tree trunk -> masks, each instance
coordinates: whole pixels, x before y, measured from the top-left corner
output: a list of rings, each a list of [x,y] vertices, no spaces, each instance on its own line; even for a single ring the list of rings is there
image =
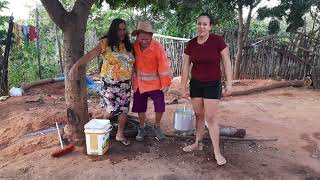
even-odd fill
[[[70,69],[75,63],[84,53],[84,47],[85,31],[86,21],[80,19],[72,18],[69,25],[65,28],[64,35],[64,47],[65,60],[66,64],[64,70],[66,79],[65,80],[65,94],[66,102],[68,109],[67,111],[68,115],[68,123],[65,128],[65,137],[70,141],[74,143],[80,143],[84,142],[84,126],[88,121],[89,118],[88,113],[87,96],[85,76],[85,66],[81,67],[78,75],[80,80],[69,80],[68,74]]]
[[[63,59],[61,51],[61,45],[60,41],[59,30],[58,26],[55,26],[56,34],[56,38],[58,50],[59,57],[59,61],[61,72],[62,73],[64,73],[63,64]]]
[[[234,75],[234,79],[239,79],[240,75],[240,68],[242,57],[242,51],[244,46],[243,37],[243,13],[242,6],[239,6],[238,9],[239,22],[238,37],[238,46],[236,55],[235,60]]]
[[[244,27],[244,31],[243,42],[243,46],[246,46],[250,30],[252,17],[252,13],[254,6],[252,6],[254,5],[250,6],[249,12],[247,18],[246,23]]]
[[[9,90],[8,81],[8,63],[9,55],[12,43],[12,39],[13,23],[13,16],[11,16],[9,22],[8,33],[7,31],[6,45],[5,49],[4,56],[2,56],[2,48],[0,51],[0,96],[4,96],[8,94],[8,88]]]
[[[89,118],[88,113],[87,96],[85,76],[85,68],[84,66],[79,69],[78,80],[70,80],[68,74],[70,69],[75,63],[84,53],[84,45],[86,26],[89,14],[92,6],[95,0],[76,0],[74,5],[72,11],[68,12],[64,9],[63,5],[57,0],[41,0],[41,1],[51,18],[59,28],[63,30],[64,36],[63,53],[66,64],[64,68],[65,82],[65,96],[67,107],[67,112],[68,122],[64,129],[65,132],[64,137],[70,142],[80,145],[84,144],[84,126],[88,121]]]
[[[0,58],[0,96],[6,96],[8,93],[8,87],[7,74],[8,70],[4,67],[8,66],[4,64],[7,63],[4,59],[3,55],[2,57],[2,53],[1,51]]]

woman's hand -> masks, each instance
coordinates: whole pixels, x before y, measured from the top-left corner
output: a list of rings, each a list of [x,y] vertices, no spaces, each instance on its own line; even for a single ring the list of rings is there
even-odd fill
[[[225,89],[223,95],[224,97],[231,96],[232,94],[232,81],[233,81],[232,77],[233,77],[232,73],[231,60],[230,62],[229,50],[227,46],[225,49],[220,52],[222,59],[223,64],[225,69],[226,77],[227,82],[226,83]]]
[[[223,96],[226,97],[231,96],[232,92],[232,85],[226,85],[225,90],[224,88]]]
[[[159,90],[163,91],[163,93],[167,93],[169,89],[169,87],[163,87]]]
[[[180,91],[182,98],[187,99],[188,97],[187,91],[185,87],[182,87],[180,90]]]
[[[76,64],[74,64],[70,70],[69,73],[69,79],[72,80],[77,80],[79,76],[78,71],[79,73],[79,66]]]
[[[182,98],[188,99],[186,98],[188,98],[187,89],[187,82],[189,78],[190,62],[190,60],[189,55],[185,54],[184,53],[183,60],[182,72],[181,81],[181,86],[180,90]]]
[[[102,51],[101,46],[99,43],[96,47],[91,50],[77,61],[72,67],[69,72],[69,79],[72,80],[78,80],[79,78],[79,69],[81,66],[86,64],[95,58],[97,58],[100,54]]]

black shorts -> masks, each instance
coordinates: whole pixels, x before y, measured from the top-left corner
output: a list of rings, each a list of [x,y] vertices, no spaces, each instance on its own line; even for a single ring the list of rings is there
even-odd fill
[[[191,79],[190,82],[190,97],[193,98],[200,97],[198,98],[213,99],[221,99],[222,95],[222,85],[221,80],[209,81],[200,81]]]

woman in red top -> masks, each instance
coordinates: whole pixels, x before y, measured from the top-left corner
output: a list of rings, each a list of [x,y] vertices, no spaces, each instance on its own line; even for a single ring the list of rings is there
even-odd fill
[[[189,152],[196,150],[201,150],[203,145],[200,141],[202,140],[204,134],[205,120],[206,120],[210,135],[213,143],[215,159],[216,159],[218,165],[222,165],[226,163],[226,159],[221,154],[219,146],[219,130],[218,121],[216,117],[218,109],[219,99],[221,99],[222,93],[221,73],[220,66],[220,60],[221,58],[225,69],[226,77],[227,81],[225,89],[224,96],[227,96],[231,94],[232,84],[232,73],[228,47],[222,37],[210,33],[213,24],[212,19],[209,14],[203,13],[198,18],[196,27],[198,36],[188,42],[187,46],[184,52],[184,59],[181,86],[182,96],[186,98],[187,96],[187,92],[186,87],[188,79],[190,66],[192,62],[190,86],[190,96],[192,100],[192,104],[196,115],[196,140],[194,144],[184,147],[183,150]]]

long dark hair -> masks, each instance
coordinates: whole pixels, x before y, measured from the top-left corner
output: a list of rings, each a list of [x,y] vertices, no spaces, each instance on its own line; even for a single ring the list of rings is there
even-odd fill
[[[113,52],[115,47],[118,49],[119,49],[119,45],[120,41],[118,36],[118,32],[119,26],[121,23],[127,24],[126,23],[123,19],[117,18],[113,20],[106,35],[101,38],[101,39],[105,39],[105,37],[108,41],[108,45],[111,49]],[[128,33],[126,33],[124,40],[125,47],[128,52],[132,52],[132,44],[129,37]]]

